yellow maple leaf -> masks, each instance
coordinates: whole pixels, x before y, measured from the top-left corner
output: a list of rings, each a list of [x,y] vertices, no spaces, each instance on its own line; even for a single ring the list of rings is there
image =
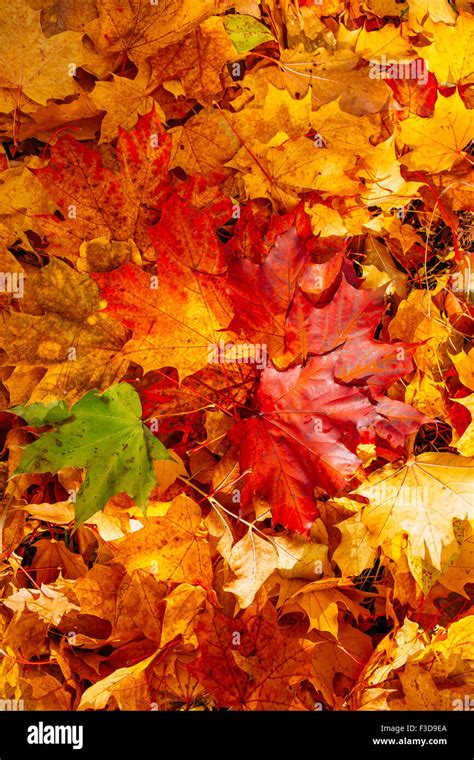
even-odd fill
[[[440,84],[458,84],[465,85],[472,83],[474,74],[473,60],[469,52],[472,48],[472,43],[474,31],[474,17],[467,13],[460,13],[456,20],[455,25],[441,24],[431,19],[425,23],[423,32],[432,39],[431,44],[416,48],[418,53],[426,60],[430,71],[434,73]]]
[[[435,173],[451,169],[455,162],[464,156],[463,150],[468,144],[471,138],[474,126],[474,113],[467,109],[458,92],[446,98],[439,95],[436,103],[433,118],[427,119],[412,114],[400,124],[400,138],[403,143],[411,148],[410,152],[402,156],[400,161],[411,170],[426,171]]]
[[[77,68],[84,62],[84,50],[82,44],[82,33],[74,31],[65,31],[47,38],[43,33],[40,21],[40,11],[34,10],[21,0],[12,0],[8,5],[2,4],[0,11],[0,33],[2,40],[2,48],[0,54],[0,86],[12,89],[17,89],[36,103],[46,106],[48,99],[58,98],[62,99],[76,92],[75,76]]]
[[[401,468],[390,464],[373,473],[354,492],[369,499],[369,505],[363,509],[362,519],[372,535],[372,539],[380,545],[393,542],[401,534],[407,534],[412,554],[421,558],[429,557],[434,567],[441,570],[441,554],[443,547],[454,539],[453,519],[474,519],[474,491],[472,487],[472,471],[474,459],[451,454],[426,453],[407,461]]]
[[[471,421],[468,427],[464,432],[455,445],[458,451],[465,456],[474,456],[474,393],[464,398],[456,399],[456,402],[461,404],[468,409],[471,414]]]

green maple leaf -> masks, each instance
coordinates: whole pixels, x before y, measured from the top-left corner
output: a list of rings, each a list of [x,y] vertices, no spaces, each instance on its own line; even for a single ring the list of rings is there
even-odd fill
[[[72,413],[68,408],[66,402],[62,400],[58,400],[46,405],[39,402],[34,403],[30,405],[18,405],[7,410],[21,417],[27,421],[28,425],[35,427],[41,427],[45,425],[53,425],[63,421],[71,417]]]
[[[159,440],[155,438],[141,420],[141,403],[138,395],[131,385],[122,383],[110,388],[101,395],[96,391],[89,392],[73,406],[66,419],[52,419],[48,414],[41,415],[36,404],[26,407],[16,407],[16,413],[21,415],[27,422],[44,424],[45,417],[55,429],[40,436],[38,440],[26,447],[15,475],[29,473],[50,472],[54,473],[65,467],[86,467],[86,477],[78,492],[75,504],[76,527],[103,508],[112,496],[125,491],[145,513],[150,493],[157,482],[152,460],[172,459],[167,450]]]
[[[238,53],[244,53],[249,51],[264,42],[275,39],[269,29],[252,16],[235,14],[224,17],[224,27]]]

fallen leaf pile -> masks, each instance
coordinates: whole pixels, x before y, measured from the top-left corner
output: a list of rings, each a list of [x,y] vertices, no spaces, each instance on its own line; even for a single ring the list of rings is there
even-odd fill
[[[473,126],[472,5],[465,0],[122,0],[12,0],[0,9],[0,329],[1,533],[0,696],[34,710],[464,710],[473,692],[474,633],[471,612],[474,587],[474,303],[470,142]]]

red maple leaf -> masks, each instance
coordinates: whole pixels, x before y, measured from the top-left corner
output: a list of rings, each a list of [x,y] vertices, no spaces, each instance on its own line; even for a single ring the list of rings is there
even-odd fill
[[[120,127],[117,147],[118,173],[105,166],[100,153],[91,149],[71,136],[60,137],[52,149],[48,167],[34,170],[34,173],[57,204],[63,216],[62,221],[54,216],[41,219],[41,226],[53,247],[57,247],[61,255],[67,254],[75,260],[82,241],[103,237],[118,241],[134,239],[140,250],[145,251],[150,245],[147,228],[157,222],[161,205],[173,190],[168,173],[168,166],[171,147],[171,138],[163,128],[154,109],[139,119],[134,129],[127,133]]]

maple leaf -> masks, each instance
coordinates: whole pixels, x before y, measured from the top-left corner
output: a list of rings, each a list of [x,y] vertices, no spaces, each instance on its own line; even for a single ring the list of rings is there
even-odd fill
[[[242,258],[228,258],[228,275],[226,287],[235,309],[235,313],[228,327],[238,335],[242,330],[247,339],[266,345],[270,358],[283,352],[284,344],[285,318],[294,297],[295,289],[307,258],[306,252],[303,244],[293,227],[277,238],[264,263],[259,265]]]
[[[333,51],[323,47],[311,52],[297,47],[282,51],[281,60],[284,80],[283,87],[305,92],[308,88],[317,89],[312,95],[316,107],[339,98],[340,109],[357,116],[376,113],[382,109],[387,97],[387,88],[384,80],[370,79],[365,70],[353,71],[361,57],[355,51],[354,43],[351,50],[339,48]]]
[[[59,679],[47,673],[39,673],[29,674],[19,678],[18,683],[21,694],[24,694],[24,701],[25,709],[36,711],[48,711],[52,710],[63,711],[68,711],[72,709],[72,700],[65,690],[64,685]]]
[[[245,106],[235,114],[221,114],[239,137],[243,147],[252,152],[254,146],[261,145],[265,143],[272,144],[274,140],[278,143],[283,138],[283,134],[280,130],[280,125],[284,124],[284,133],[288,138],[296,139],[311,129],[311,99],[309,91],[304,98],[295,99],[285,90],[278,89],[271,82],[267,82],[265,88],[257,92],[251,104],[247,103],[247,97],[241,96]],[[253,112],[256,116],[257,112],[264,117],[259,123],[258,135],[255,131],[254,119],[249,118]],[[240,100],[234,101],[236,107],[240,105]],[[252,104],[252,110],[248,109]]]
[[[49,404],[45,404],[38,402],[31,404],[27,406],[23,405],[19,405],[11,407],[10,411],[15,414],[22,417],[27,420],[29,425],[33,427],[39,428],[45,425],[54,425],[70,418],[71,414],[65,401],[62,400],[58,401],[54,401]]]
[[[57,472],[61,467],[78,466],[87,467],[87,474],[75,500],[76,526],[105,506],[110,497],[118,493],[127,492],[144,511],[156,479],[151,460],[171,458],[168,452],[141,422],[141,407],[139,398],[131,386],[123,382],[100,395],[91,391],[74,405],[69,419],[54,423],[57,429],[45,434],[26,448],[16,473],[39,472]],[[28,407],[21,410],[28,421]]]
[[[340,382],[357,384],[357,382],[363,380],[370,385],[386,388],[391,385],[398,379],[409,374],[413,368],[412,356],[416,349],[416,345],[394,343],[394,344],[379,343],[364,336],[354,340],[351,334],[350,339],[344,345],[338,356],[335,368],[335,379]]]
[[[231,175],[230,170],[225,168],[225,163],[231,159],[240,147],[240,140],[222,115],[214,110],[203,110],[177,127],[170,129],[169,133],[173,141],[170,162],[170,169],[178,167],[185,171],[188,175],[199,174],[206,176],[217,170]]]
[[[117,669],[108,676],[86,689],[82,695],[78,710],[92,709],[97,710],[104,709],[111,698],[115,700],[121,710],[148,710],[152,701],[150,697],[147,678],[147,669],[154,661],[158,655],[158,652],[132,666]]]
[[[124,328],[111,320],[93,320],[80,322],[67,319],[60,314],[45,314],[41,317],[12,311],[6,320],[1,342],[6,351],[1,360],[3,366],[15,368],[6,382],[9,389],[11,403],[36,402],[51,403],[59,397],[67,398],[72,402],[79,399],[91,386],[104,390],[121,378],[128,363],[127,359],[120,355],[120,350],[126,341],[126,333]],[[74,362],[68,359],[74,355]],[[94,362],[90,361],[93,352]]]
[[[473,422],[474,418],[474,394],[470,394],[469,396],[463,399],[457,399],[457,402],[461,404],[467,408],[471,414],[471,421],[461,437],[457,442],[456,445],[457,450],[464,456],[474,456],[474,426]]]
[[[276,205],[288,210],[294,208],[299,200],[299,193],[314,190],[332,195],[351,196],[359,190],[358,182],[350,177],[350,171],[355,165],[354,156],[348,152],[345,154],[316,146],[310,140],[303,137],[293,140],[286,140],[286,133],[280,132],[280,145],[266,145],[257,141],[252,145],[252,155],[245,145],[227,165],[241,172],[247,198],[269,198]]]
[[[194,625],[196,617],[204,608],[206,601],[206,591],[201,587],[186,583],[182,583],[168,594],[165,600],[166,604],[160,640],[160,645],[163,647],[178,639],[185,645],[197,646],[197,640],[194,631]]]
[[[457,17],[454,24],[438,24],[439,17],[435,19],[430,19],[424,26],[424,33],[428,35],[431,40],[431,44],[422,48],[418,48],[419,52],[427,62],[429,68],[434,74],[440,84],[465,84],[472,83],[473,74],[472,65],[466,52],[472,32],[473,24],[473,17],[462,10]]]
[[[198,4],[188,0],[179,3],[174,0],[165,0],[157,4],[144,4],[137,0],[126,0],[121,8],[121,12],[117,14],[114,0],[100,0],[98,6],[100,26],[97,35],[99,45],[108,50],[124,53],[137,64],[167,46],[176,43],[201,22],[216,12],[222,12],[230,4],[225,0],[204,0]]]
[[[71,137],[60,137],[52,149],[48,167],[33,170],[36,176],[57,203],[63,214],[64,220],[43,220],[43,226],[53,247],[58,246],[75,259],[82,241],[102,237],[119,241],[134,239],[141,250],[146,251],[149,246],[147,227],[157,221],[157,209],[171,191],[167,173],[171,142],[153,108],[149,113],[141,117],[133,131],[127,133],[120,128],[117,152],[120,175],[103,165],[101,154],[83,145]]]
[[[75,579],[80,577],[86,573],[87,567],[82,557],[75,554],[66,548],[63,542],[59,541],[44,539],[40,539],[35,545],[36,552],[31,566],[35,568],[36,582],[42,584],[47,584],[55,581],[60,571],[63,577],[68,578]]]
[[[474,117],[466,108],[458,92],[448,98],[440,97],[437,101],[432,119],[428,120],[421,117],[412,115],[402,122],[400,129],[401,140],[413,150],[401,158],[401,162],[411,170],[420,170],[434,173],[449,169],[463,154],[463,150],[468,144],[472,133]],[[425,148],[427,141],[430,146],[429,155]]]
[[[249,51],[266,41],[270,40],[274,38],[270,31],[261,23],[256,19],[251,16],[236,14],[225,17],[224,24],[225,28],[238,52],[240,53]]]
[[[402,80],[388,79],[387,83],[393,91],[396,101],[402,106],[400,114],[406,117],[411,113],[424,118],[431,116],[436,102],[438,92],[436,79],[431,72],[427,72],[427,80],[426,84],[422,85],[419,79],[411,77]]]
[[[368,206],[377,206],[383,209],[396,207],[402,208],[416,195],[421,183],[406,181],[401,174],[401,167],[395,152],[395,140],[393,135],[386,141],[378,144],[369,156],[363,160],[363,169],[358,173],[360,177],[364,178],[367,189],[361,196]]]
[[[198,505],[185,495],[179,495],[170,505],[164,517],[150,518],[142,529],[126,537],[119,545],[114,560],[124,566],[128,572],[142,567],[155,572],[160,579],[178,582],[188,581],[201,582],[210,585],[212,574],[209,551],[205,538],[207,533],[201,529],[201,512]],[[169,535],[173,535],[173,541],[169,542]]]
[[[32,215],[53,213],[55,209],[55,203],[44,194],[41,184],[32,175],[28,168],[23,165],[5,170],[1,175],[0,196],[0,214],[5,225],[2,237],[6,245],[12,245],[20,238],[28,249],[32,248],[25,231],[35,228]],[[14,261],[9,264],[6,260],[11,254],[6,251],[1,253],[2,259],[2,271],[11,271],[15,265]]]
[[[218,17],[212,17],[193,30],[185,39],[174,45],[170,45],[150,60],[152,72],[149,88],[154,89],[163,83],[172,80],[179,80],[185,93],[190,97],[194,98],[204,105],[210,104],[215,97],[222,91],[221,75],[224,65],[236,59],[236,51],[224,29],[224,21]]]
[[[277,568],[283,578],[303,577],[312,579],[322,574],[324,565],[328,570],[327,547],[322,544],[310,544],[299,537],[271,536],[267,534],[261,534],[250,528],[243,538],[230,549],[222,548],[221,552],[227,562],[234,577],[225,586],[225,590],[236,595],[239,605],[242,609],[248,607],[253,601],[259,589]]]
[[[353,516],[336,525],[341,534],[341,539],[333,555],[333,559],[339,566],[344,574],[351,574],[358,575],[368,568],[372,567],[376,559],[377,553],[370,540],[370,534],[367,527],[363,521],[361,512],[356,512]]]
[[[134,80],[114,74],[111,81],[97,82],[90,96],[91,100],[98,109],[106,111],[106,115],[102,121],[100,142],[109,142],[117,137],[120,127],[124,130],[130,130],[134,127],[139,116],[149,112],[153,104],[156,111],[162,121],[166,121],[164,113],[153,101],[149,94],[154,88],[149,86],[149,75],[145,72],[140,72]]]
[[[20,0],[12,0],[9,8],[3,7],[0,13],[0,33],[3,41],[0,59],[0,78],[1,86],[16,90],[37,103],[45,105],[49,99],[62,99],[69,95],[75,94],[74,78],[75,68],[82,64],[85,58],[81,32],[68,30],[48,37],[43,34],[40,21],[40,10],[35,10]],[[12,92],[10,111],[15,107],[15,99]]]
[[[76,605],[70,603],[64,595],[60,592],[42,585],[40,589],[26,589],[24,588],[13,594],[5,602],[6,606],[16,612],[20,612],[26,608],[36,613],[40,619],[52,625],[58,625],[63,615],[72,610],[79,609]]]
[[[369,146],[371,137],[377,133],[377,123],[374,117],[355,115],[346,111],[338,100],[334,100],[311,112],[311,124],[318,135],[324,135],[324,144],[328,149],[345,151],[355,149],[369,155],[373,151]]]
[[[210,365],[179,382],[176,372],[168,374],[160,371],[146,375],[141,383],[136,383],[135,387],[139,391],[143,406],[145,417],[170,418],[174,424],[179,415],[187,415],[192,412],[198,412],[206,407],[213,408],[214,405],[221,410],[232,412],[237,408],[244,405],[257,380],[258,370],[249,364],[226,365],[224,373],[220,365]]]
[[[367,617],[369,613],[365,608],[340,591],[338,587],[344,588],[344,581],[340,579],[328,579],[310,583],[304,585],[291,595],[287,603],[283,604],[283,611],[290,612],[295,605],[303,610],[307,615],[309,622],[308,630],[316,629],[322,631],[326,631],[337,639],[339,631],[338,622],[339,606],[344,607],[352,613],[356,619],[360,616]]]
[[[435,567],[440,568],[442,547],[454,539],[453,519],[473,518],[474,498],[470,481],[471,459],[451,454],[425,453],[411,460],[400,468],[390,464],[373,474],[354,491],[370,499],[370,505],[364,509],[362,518],[371,533],[372,538],[378,545],[393,541],[402,533],[407,534],[413,554],[422,558],[429,557]]]
[[[338,385],[333,380],[333,357],[325,357],[309,359],[305,367],[297,367],[281,373],[269,367],[263,372],[258,395],[259,413],[257,417],[236,423],[230,436],[240,444],[240,463],[243,471],[251,470],[242,492],[242,506],[246,506],[254,494],[267,499],[272,509],[273,521],[301,533],[308,533],[317,514],[317,510],[313,492],[317,485],[332,493],[346,485],[361,463],[348,445],[359,437],[358,429],[369,428],[375,421],[374,408],[369,399],[357,388]]]
[[[106,312],[133,331],[133,337],[124,347],[124,353],[148,371],[159,367],[170,366],[178,368],[180,380],[208,365],[213,347],[226,338],[223,330],[229,320],[229,308],[225,300],[223,277],[225,266],[220,253],[219,242],[214,231],[214,216],[207,210],[194,209],[175,196],[164,205],[160,222],[151,232],[157,255],[158,288],[153,288],[153,278],[135,265],[128,263],[110,273],[94,275],[107,302]]]
[[[361,681],[357,686],[356,708],[370,700],[370,692],[379,687],[385,699],[385,709],[424,710],[432,710],[441,705],[441,709],[450,710],[464,707],[465,675],[472,659],[470,641],[472,634],[472,617],[467,617],[452,623],[447,631],[441,630],[426,642],[428,636],[419,631],[416,623],[407,620],[395,637],[386,637],[374,653],[368,672],[364,674],[367,679],[366,685]],[[381,656],[384,649],[388,657],[388,662],[381,662]],[[395,678],[399,681],[400,691],[393,688]]]
[[[327,305],[316,308],[301,290],[297,292],[288,315],[285,326],[286,332],[285,342],[288,349],[294,355],[304,357],[313,354],[324,354],[342,345],[349,339],[356,341],[364,336],[371,337],[384,311],[383,289],[361,290],[353,287],[343,278],[334,296]]]
[[[261,612],[251,606],[239,621],[229,619],[219,611],[201,616],[196,628],[201,654],[188,668],[203,683],[216,698],[220,705],[242,710],[251,710],[257,707],[263,710],[304,709],[287,687],[290,683],[295,690],[300,682],[311,675],[311,656],[315,644],[285,637],[276,624],[276,614],[272,606],[266,605]]]

